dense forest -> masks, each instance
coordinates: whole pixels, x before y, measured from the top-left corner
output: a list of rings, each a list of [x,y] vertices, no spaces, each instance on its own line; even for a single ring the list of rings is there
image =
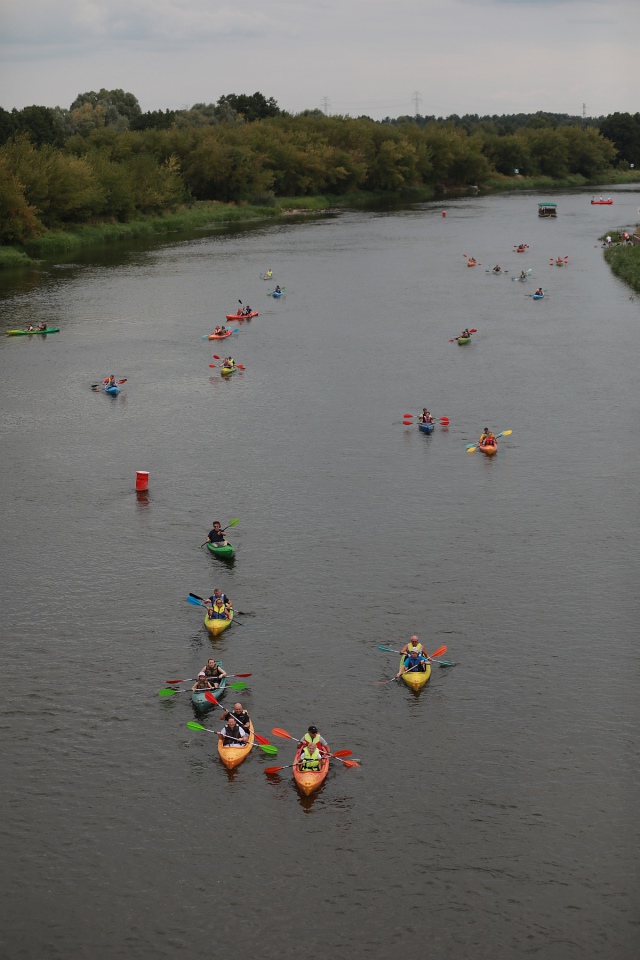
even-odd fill
[[[91,222],[128,220],[169,210],[201,200],[268,205],[274,198],[350,194],[358,191],[395,192],[422,185],[481,185],[497,175],[563,178],[574,174],[597,181],[611,168],[640,168],[640,114],[614,114],[596,120],[546,113],[500,116],[402,117],[378,122],[366,117],[328,116],[315,109],[291,116],[261,94],[221,96],[216,103],[199,103],[187,110],[142,112],[136,97],[123,89],[81,93],[67,109],[31,106],[19,111],[0,109],[0,244],[21,246],[50,229]]]

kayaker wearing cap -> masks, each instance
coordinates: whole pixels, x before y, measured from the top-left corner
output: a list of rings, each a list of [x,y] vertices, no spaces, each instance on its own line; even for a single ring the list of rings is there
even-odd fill
[[[219,687],[221,680],[228,675],[215,660],[214,658],[209,658],[206,666],[203,671],[202,671],[212,686],[212,689]]]
[[[318,729],[315,725],[311,725],[301,739],[299,743],[308,744],[315,744],[325,749],[325,752],[328,747],[327,741],[319,734]]]
[[[406,672],[425,672],[428,661],[426,656],[422,653],[413,650],[404,660],[400,669],[396,675],[396,679]]]
[[[407,655],[414,650],[418,653],[424,653],[423,645],[419,641],[418,635],[412,635],[409,642],[402,648],[400,652],[405,655]]]
[[[200,672],[196,681],[193,685],[191,689],[192,691],[201,690],[212,690],[213,688],[206,675],[204,671],[200,671]]]
[[[221,523],[218,521],[213,521],[212,528],[207,537],[207,541],[210,542],[216,546],[222,546],[227,545],[226,538],[224,532],[221,528]]]
[[[222,741],[224,747],[242,747],[248,740],[248,735],[242,726],[238,724],[235,718],[231,715],[223,728],[218,735]]]
[[[249,729],[250,718],[248,712],[243,707],[241,702],[234,703],[233,712],[226,711],[222,714],[221,719],[226,722],[233,717],[239,725],[246,729]]]

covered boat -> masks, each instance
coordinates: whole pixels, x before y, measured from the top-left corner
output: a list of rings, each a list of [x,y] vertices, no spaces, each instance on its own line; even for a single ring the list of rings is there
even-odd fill
[[[223,333],[214,333],[210,334],[208,338],[210,341],[215,340],[219,340],[224,339],[232,335],[232,331],[227,331]]]
[[[246,320],[251,319],[259,315],[258,311],[252,311],[247,314],[239,313],[230,315],[226,315],[226,320],[229,321]]]
[[[555,203],[547,202],[542,202],[538,204],[538,218],[557,218],[557,208]]]
[[[418,422],[418,427],[420,431],[428,435],[429,435],[433,432],[435,424],[432,422]]]
[[[458,337],[457,340],[458,345],[464,345],[469,343],[471,339],[470,335],[469,337]]]
[[[478,442],[478,449],[487,456],[492,456],[496,454],[498,449],[497,442],[490,443],[486,443]]]

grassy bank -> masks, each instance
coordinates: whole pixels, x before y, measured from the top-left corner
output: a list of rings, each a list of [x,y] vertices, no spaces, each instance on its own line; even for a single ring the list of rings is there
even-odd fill
[[[13,247],[8,246],[0,247],[0,269],[5,269],[28,266],[33,262],[27,254]]]
[[[481,186],[482,192],[504,190],[555,190],[565,188],[574,188],[590,186],[595,187],[604,184],[623,184],[640,183],[640,171],[615,171],[611,170],[597,179],[590,179],[582,175],[570,175],[565,178],[557,179],[547,176],[525,177],[520,175],[509,177],[499,174],[494,174]]]
[[[605,250],[604,255],[614,274],[633,288],[636,292],[640,293],[640,245],[629,246],[623,245],[619,246],[613,246]],[[614,241],[618,236],[613,230],[610,235]]]

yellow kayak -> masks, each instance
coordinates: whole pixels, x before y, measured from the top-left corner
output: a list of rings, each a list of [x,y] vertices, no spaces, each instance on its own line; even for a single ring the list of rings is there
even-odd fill
[[[226,619],[209,619],[208,613],[205,617],[204,623],[206,627],[213,636],[216,636],[222,632],[232,623],[234,614],[232,609],[230,613],[230,618]]]
[[[251,720],[249,723],[249,739],[247,744],[239,747],[235,746],[222,746],[222,740],[218,739],[218,753],[223,763],[228,769],[232,769],[239,765],[248,755],[254,744],[254,729]]]
[[[402,674],[402,680],[416,693],[425,686],[431,675],[431,665],[427,663],[425,671],[413,670]],[[400,661],[399,669],[401,669],[406,656],[402,655]]]

